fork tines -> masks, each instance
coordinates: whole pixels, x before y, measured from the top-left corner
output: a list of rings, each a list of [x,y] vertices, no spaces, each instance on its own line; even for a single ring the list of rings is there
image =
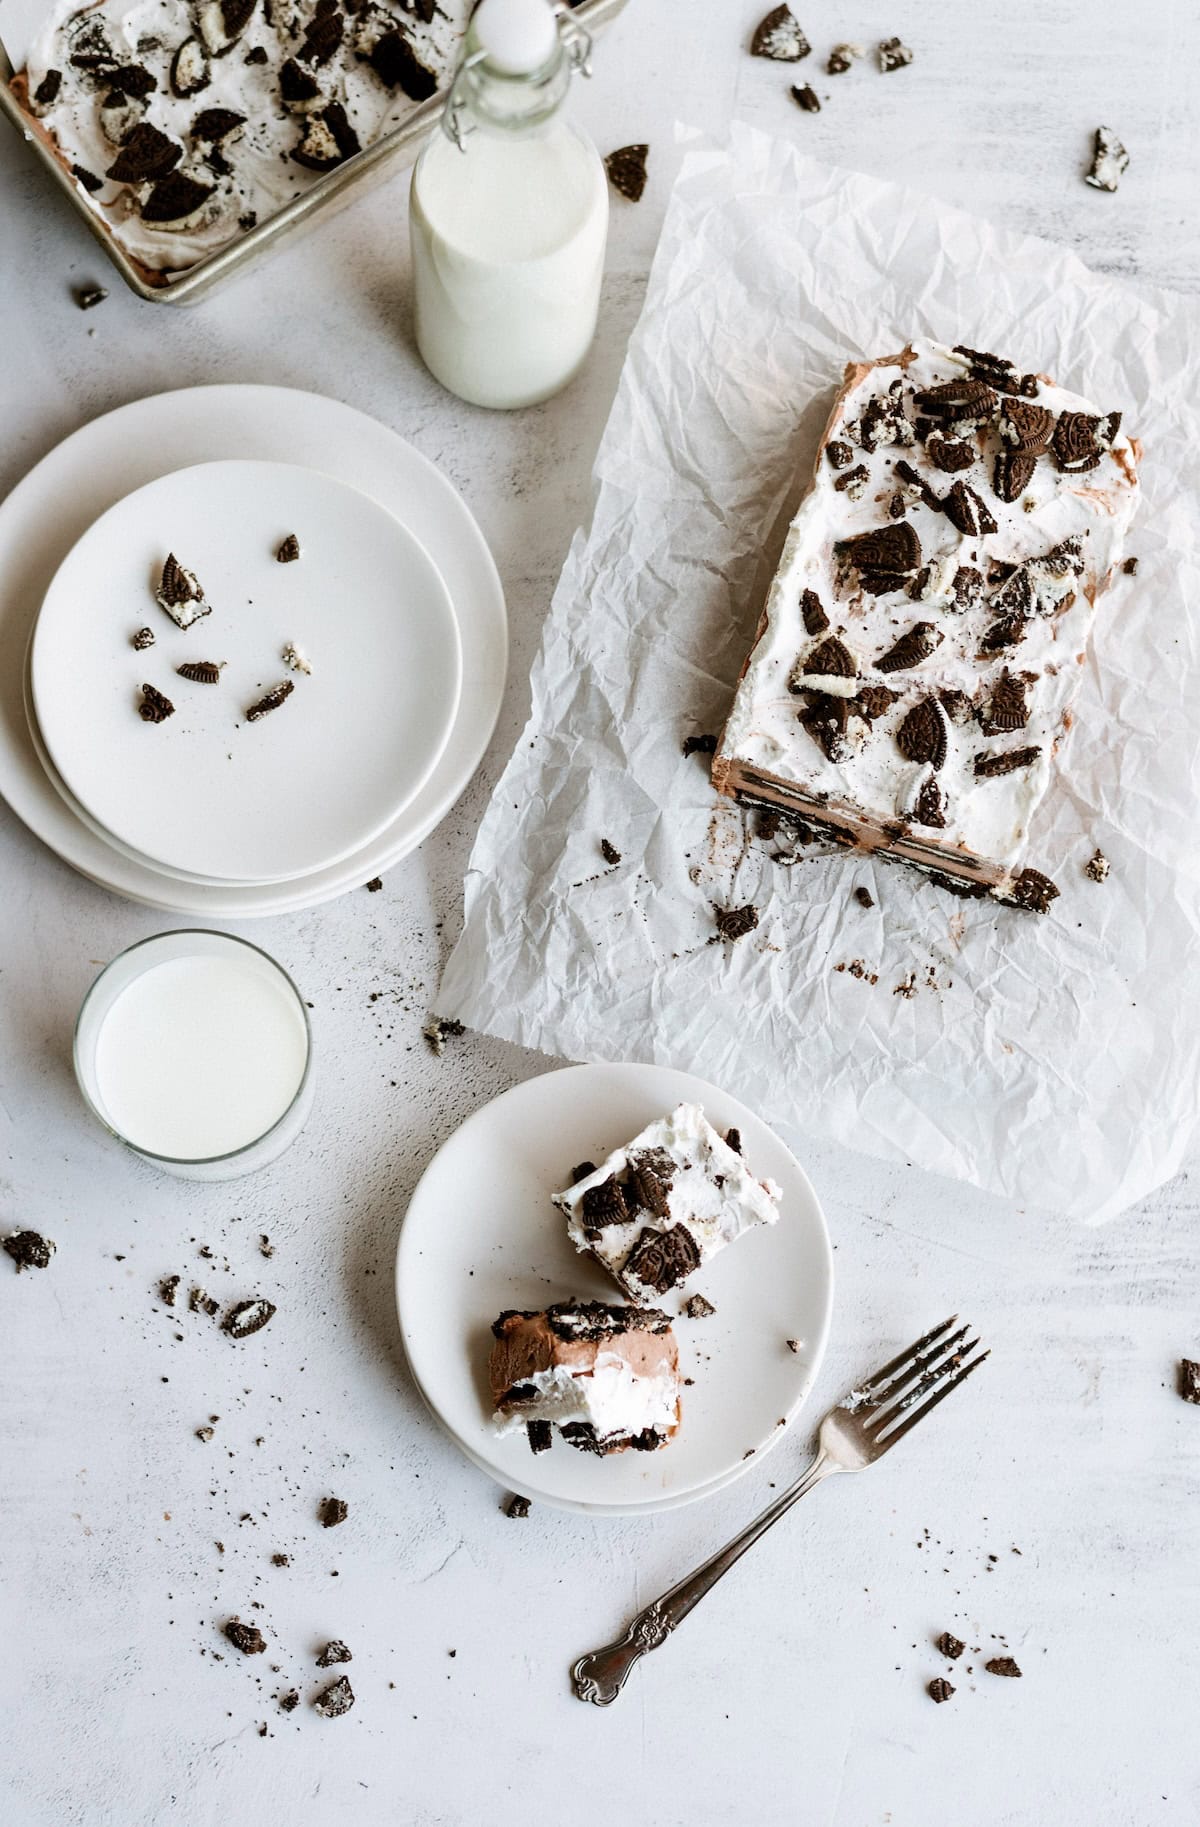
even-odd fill
[[[857,1392],[862,1424],[881,1444],[892,1445],[988,1357],[988,1350],[979,1351],[979,1338],[968,1338],[969,1326],[958,1326],[956,1314],[897,1356]]]

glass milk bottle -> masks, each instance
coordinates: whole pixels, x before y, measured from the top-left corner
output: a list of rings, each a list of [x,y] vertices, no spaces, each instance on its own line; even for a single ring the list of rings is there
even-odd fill
[[[464,55],[442,122],[414,168],[410,202],[416,338],[422,358],[441,384],[471,403],[493,408],[519,408],[545,400],[566,385],[581,367],[594,337],[608,223],[607,181],[601,159],[591,141],[564,117],[572,67],[586,68],[587,39],[568,19],[561,30],[550,0],[481,0],[468,31]]]

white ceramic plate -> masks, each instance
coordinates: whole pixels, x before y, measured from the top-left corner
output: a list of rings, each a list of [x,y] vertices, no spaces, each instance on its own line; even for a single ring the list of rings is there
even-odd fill
[[[493,732],[505,685],[507,632],[501,583],[481,532],[454,487],[425,457],[379,422],[336,401],[289,389],[224,384],[153,396],[96,419],[51,451],[0,505],[0,791],[16,815],[61,858],[99,885],[163,911],[203,918],[234,919],[299,910],[325,902],[385,871],[418,845],[446,814],[473,775]],[[25,654],[38,608],[63,556],[99,515],[134,489],[177,468],[234,457],[301,463],[363,490],[415,529],[446,581],[459,625],[463,652],[463,689],[449,742],[430,779],[400,816],[346,861],[290,883],[251,887],[207,886],[173,878],[136,857],[122,855],[82,822],[47,778],[34,747],[25,713]]]
[[[31,650],[31,679],[37,722],[60,776],[97,824],[153,863],[223,883],[287,881],[331,865],[368,842],[408,804],[432,771],[449,737],[462,680],[459,640],[450,599],[435,566],[412,532],[360,490],[296,465],[233,460],[176,471],[133,492],[94,522],[61,564],[43,602]],[[168,551],[197,575],[212,611],[185,631],[178,628],[152,598]],[[146,679],[172,700],[176,713],[161,724],[144,723],[135,709]],[[210,686],[179,677],[178,665],[203,658],[222,664],[220,682]],[[292,695],[275,711],[250,724],[245,710],[283,681]],[[281,658],[288,641],[309,656],[312,675],[288,671]],[[275,550],[289,531],[300,536],[301,559],[280,565]],[[134,652],[130,636],[145,623],[155,635],[153,648]]]
[[[521,1084],[478,1111],[447,1141],[421,1177],[404,1218],[395,1279],[401,1332],[413,1377],[431,1410],[470,1459],[502,1484],[540,1502],[577,1510],[620,1513],[664,1509],[712,1493],[762,1461],[798,1414],[824,1353],[831,1307],[832,1265],[827,1228],[811,1184],[789,1150],[760,1119],[733,1098],[687,1073],[644,1065],[581,1065],[558,1070]],[[568,1183],[571,1169],[581,1159],[597,1160],[683,1100],[698,1102],[718,1129],[740,1128],[746,1160],[757,1175],[775,1179],[783,1190],[781,1217],[773,1227],[759,1227],[726,1249],[679,1293],[660,1303],[674,1316],[688,1293],[702,1291],[717,1308],[707,1320],[677,1320],[682,1369],[695,1382],[683,1392],[683,1424],[670,1446],[651,1454],[631,1452],[602,1459],[578,1452],[557,1437],[550,1452],[534,1456],[523,1433],[499,1439],[491,1426],[487,1374],[492,1322],[504,1309],[538,1309],[566,1297],[621,1301],[621,1294],[594,1262],[575,1253],[550,1194]]]

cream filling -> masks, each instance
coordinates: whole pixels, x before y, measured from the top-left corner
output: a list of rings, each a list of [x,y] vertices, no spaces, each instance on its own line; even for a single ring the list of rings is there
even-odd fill
[[[531,1421],[543,1420],[559,1427],[579,1422],[592,1425],[600,1442],[619,1437],[634,1437],[650,1427],[666,1434],[676,1426],[679,1385],[678,1374],[666,1367],[654,1376],[638,1377],[623,1356],[600,1350],[590,1373],[559,1365],[537,1372],[522,1381],[534,1385],[538,1396],[495,1415],[495,1427],[502,1436],[521,1430]]]

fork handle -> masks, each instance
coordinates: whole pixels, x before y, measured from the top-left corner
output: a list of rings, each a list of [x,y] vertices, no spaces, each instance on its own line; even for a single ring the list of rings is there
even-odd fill
[[[831,1473],[843,1469],[821,1452],[805,1474],[742,1531],[702,1565],[638,1613],[622,1637],[607,1646],[582,1656],[572,1665],[571,1676],[576,1698],[605,1707],[615,1701],[635,1664],[645,1654],[661,1645],[697,1604],[763,1534],[803,1496]]]

